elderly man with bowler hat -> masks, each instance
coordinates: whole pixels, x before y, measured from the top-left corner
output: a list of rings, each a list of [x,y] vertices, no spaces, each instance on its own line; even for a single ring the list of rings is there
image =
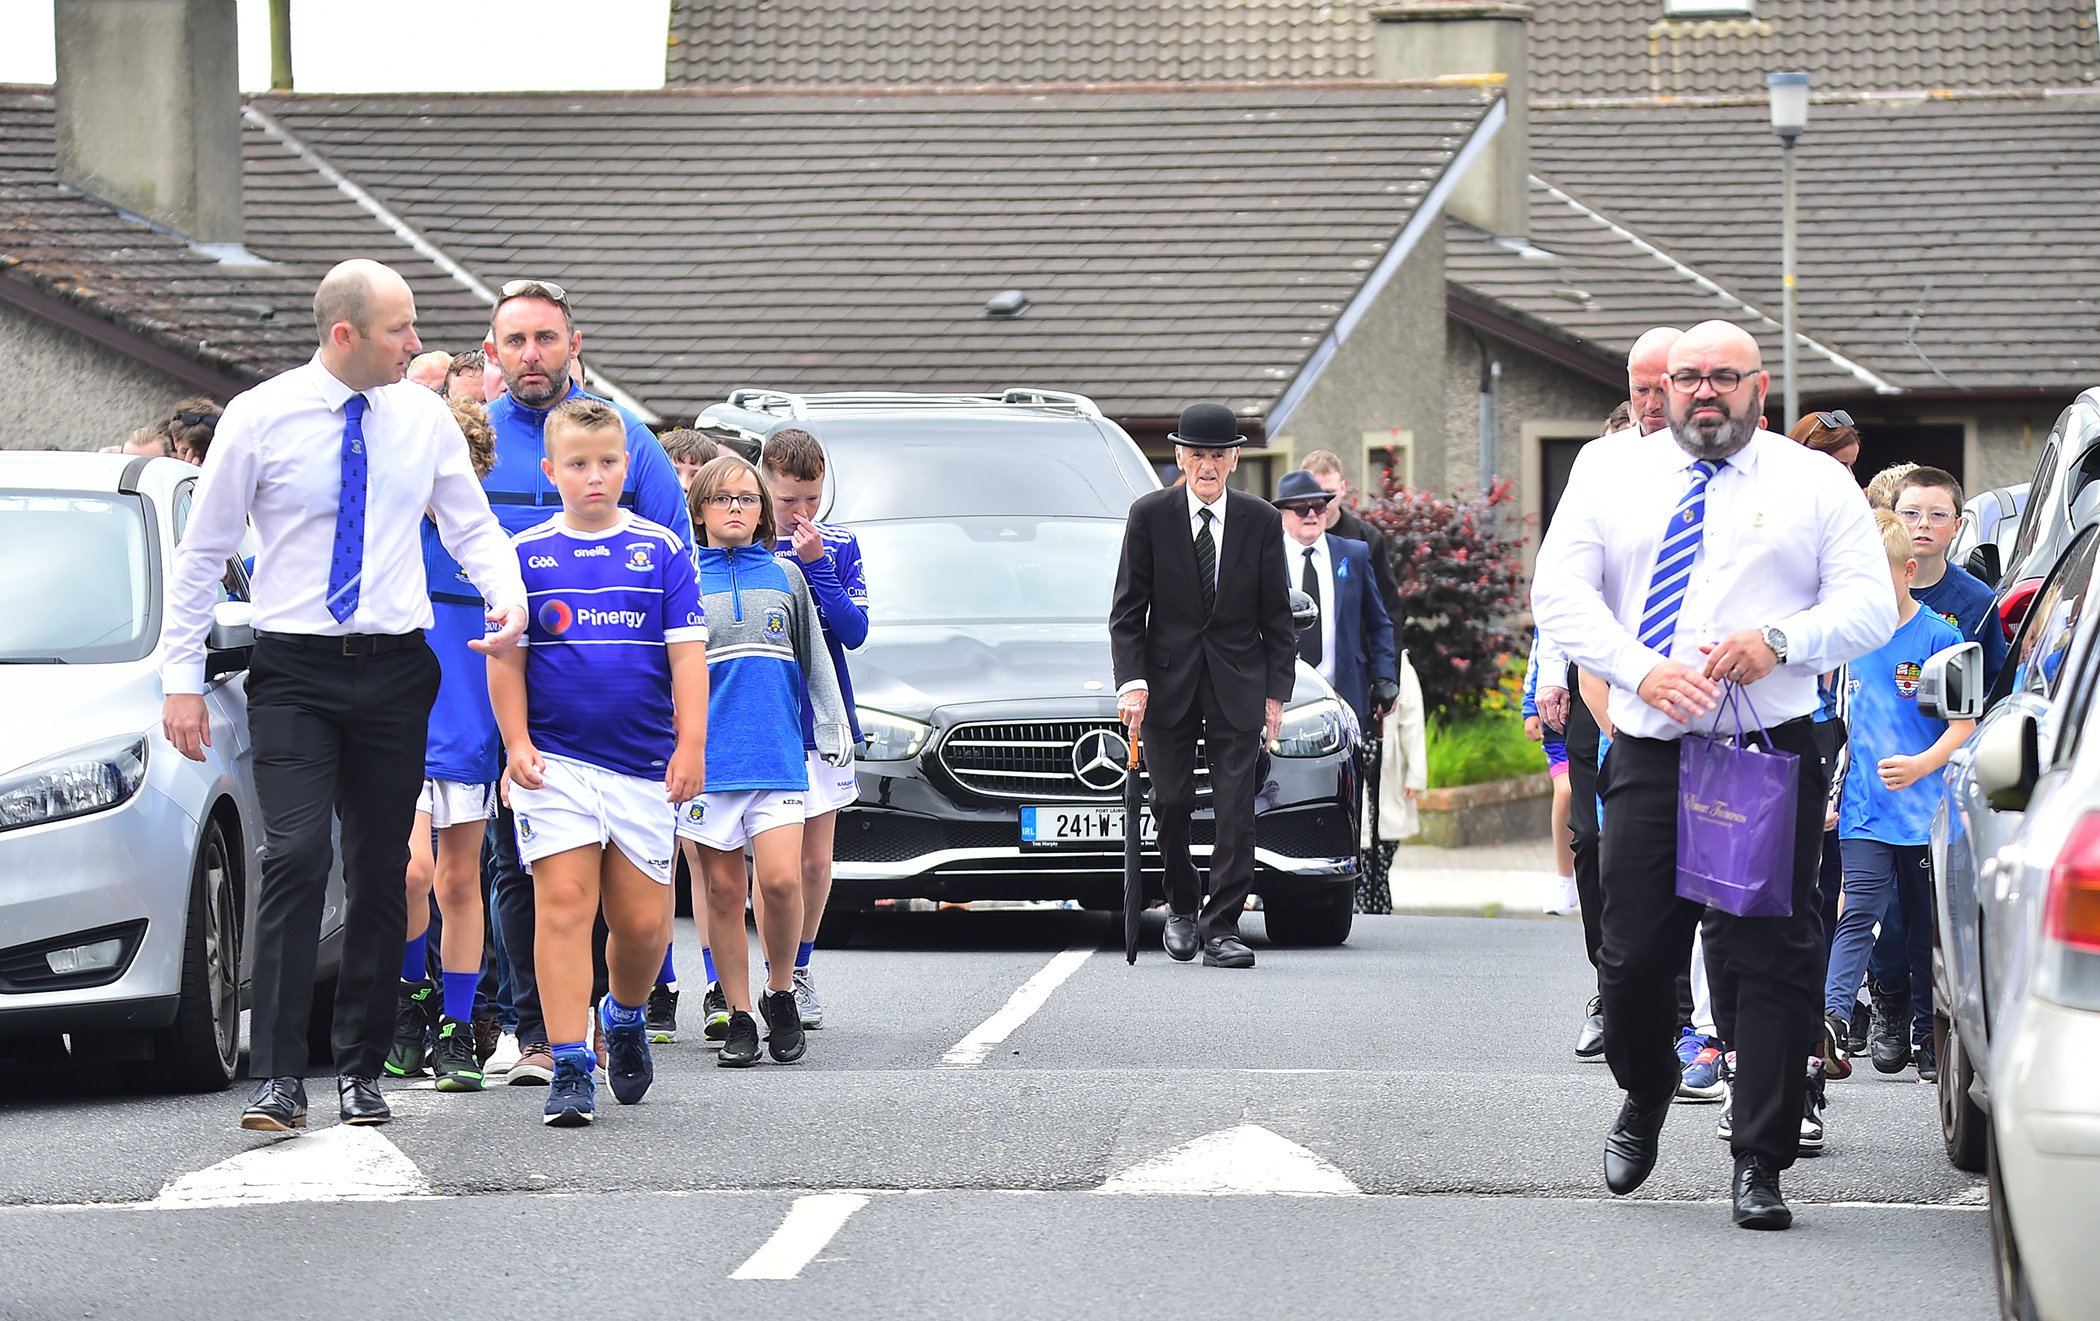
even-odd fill
[[[1109,621],[1119,714],[1136,737],[1142,729],[1169,908],[1164,947],[1177,962],[1192,960],[1200,948],[1205,966],[1252,968],[1255,956],[1239,937],[1238,920],[1253,883],[1256,769],[1264,741],[1275,738],[1294,682],[1296,649],[1281,523],[1277,510],[1258,497],[1226,487],[1244,441],[1230,407],[1205,402],[1187,408],[1171,438],[1185,483],[1137,498],[1130,507]],[[1216,829],[1206,902],[1189,851],[1197,739],[1205,741]]]
[[[1282,476],[1274,502],[1282,515],[1289,583],[1305,593],[1319,609],[1317,624],[1300,632],[1297,652],[1353,708],[1361,728],[1375,731],[1399,697],[1394,631],[1374,573],[1372,551],[1366,542],[1326,531],[1326,517],[1334,498],[1312,471],[1296,470]]]

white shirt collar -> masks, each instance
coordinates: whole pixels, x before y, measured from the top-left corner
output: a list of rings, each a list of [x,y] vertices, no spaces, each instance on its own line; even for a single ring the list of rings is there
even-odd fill
[[[1216,501],[1206,505],[1197,496],[1191,483],[1184,486],[1188,502],[1188,517],[1192,522],[1199,517],[1199,512],[1207,508],[1212,512],[1214,521],[1221,525],[1224,517],[1228,489],[1222,492]]]
[[[365,394],[368,408],[371,402],[370,392],[356,391],[340,380],[324,363],[319,350],[309,362],[322,397],[331,411],[341,413],[352,394]]]

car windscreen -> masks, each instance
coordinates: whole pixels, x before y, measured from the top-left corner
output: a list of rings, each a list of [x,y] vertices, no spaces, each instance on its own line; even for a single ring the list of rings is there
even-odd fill
[[[958,519],[890,521],[855,526],[869,580],[872,623],[912,623],[1014,621],[1106,622],[1124,527],[1122,520],[976,517]]]
[[[0,489],[0,663],[99,663],[141,660],[151,649],[158,626],[150,535],[143,505],[136,496],[82,492],[61,492]]]
[[[1127,442],[1070,419],[1059,422],[943,419],[937,422],[889,423],[882,430],[863,420],[857,430],[838,423],[819,436],[830,454],[825,520],[855,526],[879,520],[995,515],[1122,519],[1133,499],[1152,486],[1140,467],[1124,468],[1117,449],[1130,450]]]

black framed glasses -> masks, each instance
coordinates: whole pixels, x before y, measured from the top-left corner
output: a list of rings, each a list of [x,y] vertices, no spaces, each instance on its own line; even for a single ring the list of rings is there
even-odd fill
[[[742,510],[754,510],[762,505],[762,496],[755,494],[733,493],[718,493],[705,497],[705,504],[719,510],[737,509]]]
[[[1704,373],[1688,368],[1670,373],[1668,379],[1673,388],[1682,393],[1691,393],[1697,390],[1702,381],[1711,384],[1718,393],[1727,393],[1736,389],[1749,373],[1733,369],[1720,369]]]
[[[1845,427],[1853,427],[1855,423],[1851,415],[1843,410],[1817,411],[1816,416],[1823,427],[1834,430]]]
[[[1300,503],[1288,504],[1281,506],[1283,512],[1301,517],[1323,516],[1327,505],[1323,503]]]
[[[565,307],[569,305],[569,298],[563,286],[550,281],[531,279],[517,279],[505,283],[499,290],[501,300],[506,300],[517,297],[533,297],[542,298]]]

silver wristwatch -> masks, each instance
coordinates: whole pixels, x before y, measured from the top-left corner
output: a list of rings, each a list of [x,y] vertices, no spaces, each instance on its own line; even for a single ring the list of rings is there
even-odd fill
[[[1785,664],[1788,656],[1788,645],[1786,635],[1775,626],[1765,625],[1760,630],[1764,642],[1774,654],[1779,664]]]

